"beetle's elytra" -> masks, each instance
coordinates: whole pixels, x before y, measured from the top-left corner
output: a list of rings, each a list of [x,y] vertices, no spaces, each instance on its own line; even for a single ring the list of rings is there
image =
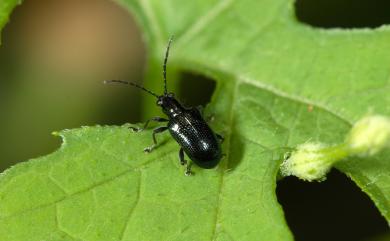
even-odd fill
[[[172,93],[168,93],[167,89],[166,72],[166,68],[171,42],[172,44],[172,36],[169,40],[165,55],[163,67],[164,91],[163,95],[158,95],[151,91],[135,83],[121,80],[113,80],[105,81],[105,83],[118,83],[130,85],[141,89],[157,98],[156,104],[161,107],[163,112],[167,115],[167,119],[160,117],[154,117],[145,122],[143,128],[130,127],[131,130],[138,132],[144,130],[148,125],[150,121],[169,123],[165,126],[158,127],[153,130],[153,145],[144,149],[147,153],[151,152],[157,145],[156,134],[169,130],[170,134],[180,146],[179,154],[179,158],[181,165],[186,165],[185,175],[191,175],[191,163],[186,161],[184,157],[184,153],[197,165],[202,168],[208,169],[216,167],[223,156],[221,148],[221,144],[223,137],[212,130],[204,119],[199,108],[189,108],[182,106]]]

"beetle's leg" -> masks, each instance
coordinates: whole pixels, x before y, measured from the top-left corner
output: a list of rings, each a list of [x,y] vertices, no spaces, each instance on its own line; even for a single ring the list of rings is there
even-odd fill
[[[219,139],[222,144],[224,140],[224,137],[221,135],[217,133],[215,133],[216,137]]]
[[[153,131],[152,138],[153,136],[153,145],[149,147],[146,147],[144,150],[144,152],[149,153],[154,149],[157,144],[157,141],[155,135],[164,131],[168,129],[168,127],[164,126],[156,128]]]
[[[187,176],[191,176],[192,174],[191,170],[192,162],[187,162],[184,158],[184,149],[182,148],[180,148],[179,152],[179,156],[180,164],[182,165],[186,165],[186,169],[185,174]]]
[[[161,122],[168,122],[169,120],[164,118],[158,117],[154,117],[146,121],[143,127],[143,128],[134,127],[130,127],[128,128],[135,132],[139,132],[147,128],[148,125],[150,121]]]
[[[185,174],[186,176],[190,176],[194,173],[191,172],[192,162],[188,162],[186,165],[186,169]]]
[[[184,158],[184,149],[182,148],[180,148],[179,153],[179,157],[180,163],[181,165],[185,165],[187,162]]]

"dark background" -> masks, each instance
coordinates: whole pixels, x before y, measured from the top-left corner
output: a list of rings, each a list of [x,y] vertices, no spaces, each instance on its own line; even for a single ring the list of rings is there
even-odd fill
[[[18,162],[50,153],[60,146],[60,139],[51,135],[52,131],[79,127],[83,125],[120,125],[124,123],[142,121],[140,116],[142,105],[139,91],[129,88],[114,88],[101,84],[104,79],[122,79],[142,82],[145,62],[145,47],[133,18],[128,12],[109,0],[69,0],[65,1],[47,0],[25,0],[23,4],[14,11],[10,22],[3,31],[0,51],[0,171]],[[285,210],[287,220],[297,240],[368,240],[390,240],[388,226],[368,197],[346,177],[337,171],[333,171],[325,183],[304,183],[291,176],[278,183],[277,193],[279,201]],[[382,0],[298,0],[295,6],[297,18],[303,23],[322,28],[373,28],[390,23],[390,1]],[[187,81],[179,83],[181,95],[187,98],[186,102],[192,104],[206,103],[213,90],[213,81],[188,73],[183,73],[181,77]],[[194,88],[201,90],[208,89],[208,91],[194,91]],[[199,97],[199,93],[206,93]]]

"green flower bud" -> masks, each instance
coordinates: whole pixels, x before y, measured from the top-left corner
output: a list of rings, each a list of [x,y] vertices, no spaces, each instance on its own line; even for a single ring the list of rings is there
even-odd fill
[[[321,181],[325,179],[326,175],[335,163],[349,156],[370,156],[375,154],[385,148],[390,146],[390,118],[377,115],[375,116],[369,116],[360,120],[353,126],[344,143],[337,145],[329,146],[319,143],[306,143],[298,146],[291,154],[281,165],[281,175],[286,176],[293,175],[301,179],[308,181]]]
[[[292,152],[290,156],[282,163],[281,168],[281,175],[286,176],[293,175],[301,179],[308,181],[315,181],[313,180],[321,181],[325,179],[327,174],[331,168],[334,162],[343,157],[347,154],[342,147],[328,147],[323,144],[317,143],[304,143],[306,144],[299,145],[296,150]]]
[[[360,120],[354,125],[349,134],[347,138],[346,142],[349,147],[351,152],[356,155],[365,156],[373,155],[377,153],[386,147],[390,146],[390,119],[382,116],[377,115],[375,116],[369,116],[364,118]]]

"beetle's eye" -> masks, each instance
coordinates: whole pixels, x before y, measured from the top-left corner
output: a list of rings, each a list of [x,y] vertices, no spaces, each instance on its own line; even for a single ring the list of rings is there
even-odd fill
[[[162,105],[162,100],[158,100],[157,103],[157,105]]]
[[[169,98],[170,97],[174,97],[174,93],[168,93]]]

